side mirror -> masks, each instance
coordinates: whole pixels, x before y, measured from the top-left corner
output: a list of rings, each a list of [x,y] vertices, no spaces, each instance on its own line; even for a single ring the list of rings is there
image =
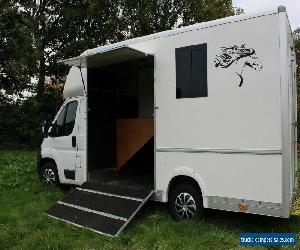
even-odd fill
[[[49,126],[48,125],[47,132],[47,136],[54,137],[58,136],[56,134],[56,122],[54,123]],[[49,134],[48,132],[49,130]]]
[[[47,138],[48,136],[48,129],[49,127],[46,121],[44,120],[42,123],[42,131],[44,138]]]

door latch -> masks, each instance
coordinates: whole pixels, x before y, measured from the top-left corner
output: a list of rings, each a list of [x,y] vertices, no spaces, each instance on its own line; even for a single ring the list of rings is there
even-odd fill
[[[72,147],[76,147],[76,136],[72,136]]]

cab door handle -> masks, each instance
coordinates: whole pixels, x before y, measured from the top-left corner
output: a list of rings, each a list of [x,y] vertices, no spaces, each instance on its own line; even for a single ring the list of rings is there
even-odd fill
[[[72,147],[76,147],[76,136],[72,136]]]

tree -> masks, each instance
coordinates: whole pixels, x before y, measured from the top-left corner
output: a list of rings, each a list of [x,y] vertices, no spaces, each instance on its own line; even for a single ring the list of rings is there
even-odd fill
[[[59,0],[9,0],[1,2],[1,15],[0,24],[2,51],[0,58],[1,77],[6,79],[1,81],[1,89],[19,91],[29,86],[31,77],[35,76],[37,83],[36,91],[38,100],[42,101],[45,88],[46,77],[50,77],[54,84],[61,82],[66,73],[67,68],[57,65],[57,61],[63,58],[71,57],[79,54],[85,50],[93,47],[122,40],[126,37],[134,37],[153,33],[197,22],[205,21],[229,15],[234,13],[231,2],[227,0],[195,0],[191,1],[167,0],[150,1],[142,0],[120,0],[116,1],[106,0],[71,0],[67,1]],[[8,40],[11,49],[7,49]],[[180,25],[177,20],[181,20]]]
[[[26,14],[30,16],[32,24],[32,35],[34,38],[34,49],[35,47],[39,67],[37,75],[38,82],[36,91],[38,99],[42,99],[45,88],[45,84],[46,76],[51,77],[53,82],[57,82],[66,72],[63,67],[58,68],[57,61],[63,58],[77,55],[86,49],[113,41],[119,40],[121,34],[118,30],[118,6],[114,1],[104,0],[99,1],[95,0],[71,0],[67,1],[61,0],[36,0],[24,1],[18,0],[19,8],[23,9]]]
[[[20,100],[14,101],[10,100],[0,92],[0,101],[4,104],[0,108],[0,130],[11,138],[11,142],[33,144],[40,130],[41,120],[49,120],[57,112],[56,108],[62,101],[62,88],[68,68],[57,63],[59,60],[75,56],[90,48],[123,40],[127,38],[145,35],[178,27],[198,22],[206,21],[230,15],[234,13],[231,2],[227,0],[194,0],[190,1],[168,0],[113,0],[1,0],[0,8],[0,90],[4,89],[9,94],[18,94],[25,89],[31,89],[36,95],[24,101]],[[35,136],[25,134],[33,129]],[[27,117],[36,118],[30,122]]]
[[[235,13],[231,0],[178,0],[174,2],[178,7],[178,11],[182,22],[181,26],[184,26],[200,22],[213,20],[236,14]]]
[[[296,76],[297,74],[297,85],[299,89],[300,87],[300,28],[298,28],[293,32],[294,40],[294,44],[296,56],[297,73]]]
[[[297,105],[298,107],[297,112],[298,126],[297,133],[298,131],[297,137],[299,141],[300,135],[300,126],[299,128],[300,122],[299,123],[300,113],[300,108],[299,110],[300,104],[300,28],[298,28],[293,32],[294,40],[294,44],[296,56],[296,70],[297,88]]]
[[[127,25],[125,28],[129,37],[133,37],[146,35],[158,32],[192,24],[211,20],[224,17],[235,14],[235,11],[232,5],[232,0],[159,0],[155,1],[139,0],[120,0],[120,4],[122,11],[122,17]],[[241,10],[237,8],[239,14]]]
[[[165,30],[174,28],[177,21],[178,16],[178,12],[173,0],[160,0],[156,1],[138,0],[120,0],[120,7],[122,10],[122,18],[124,19],[124,23],[126,23],[126,27],[124,27],[128,36],[130,37],[134,37],[146,35]]]
[[[19,8],[10,1],[2,1],[0,4],[0,89],[6,90],[6,94],[20,94],[20,92],[31,87],[31,77],[33,77],[35,73],[35,56],[33,48],[33,43],[30,30],[30,21],[27,15],[19,10]]]

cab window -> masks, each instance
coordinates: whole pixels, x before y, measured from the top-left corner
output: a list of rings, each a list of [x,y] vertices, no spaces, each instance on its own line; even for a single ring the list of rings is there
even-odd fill
[[[72,132],[74,127],[76,115],[77,107],[77,101],[75,101],[70,103],[69,103],[67,108],[65,120],[63,128],[63,135],[66,136],[70,135]]]
[[[56,120],[52,126],[49,136],[54,137],[67,136],[71,134],[73,130],[75,122],[78,102],[77,101],[73,101],[64,106],[64,107],[61,111]]]

